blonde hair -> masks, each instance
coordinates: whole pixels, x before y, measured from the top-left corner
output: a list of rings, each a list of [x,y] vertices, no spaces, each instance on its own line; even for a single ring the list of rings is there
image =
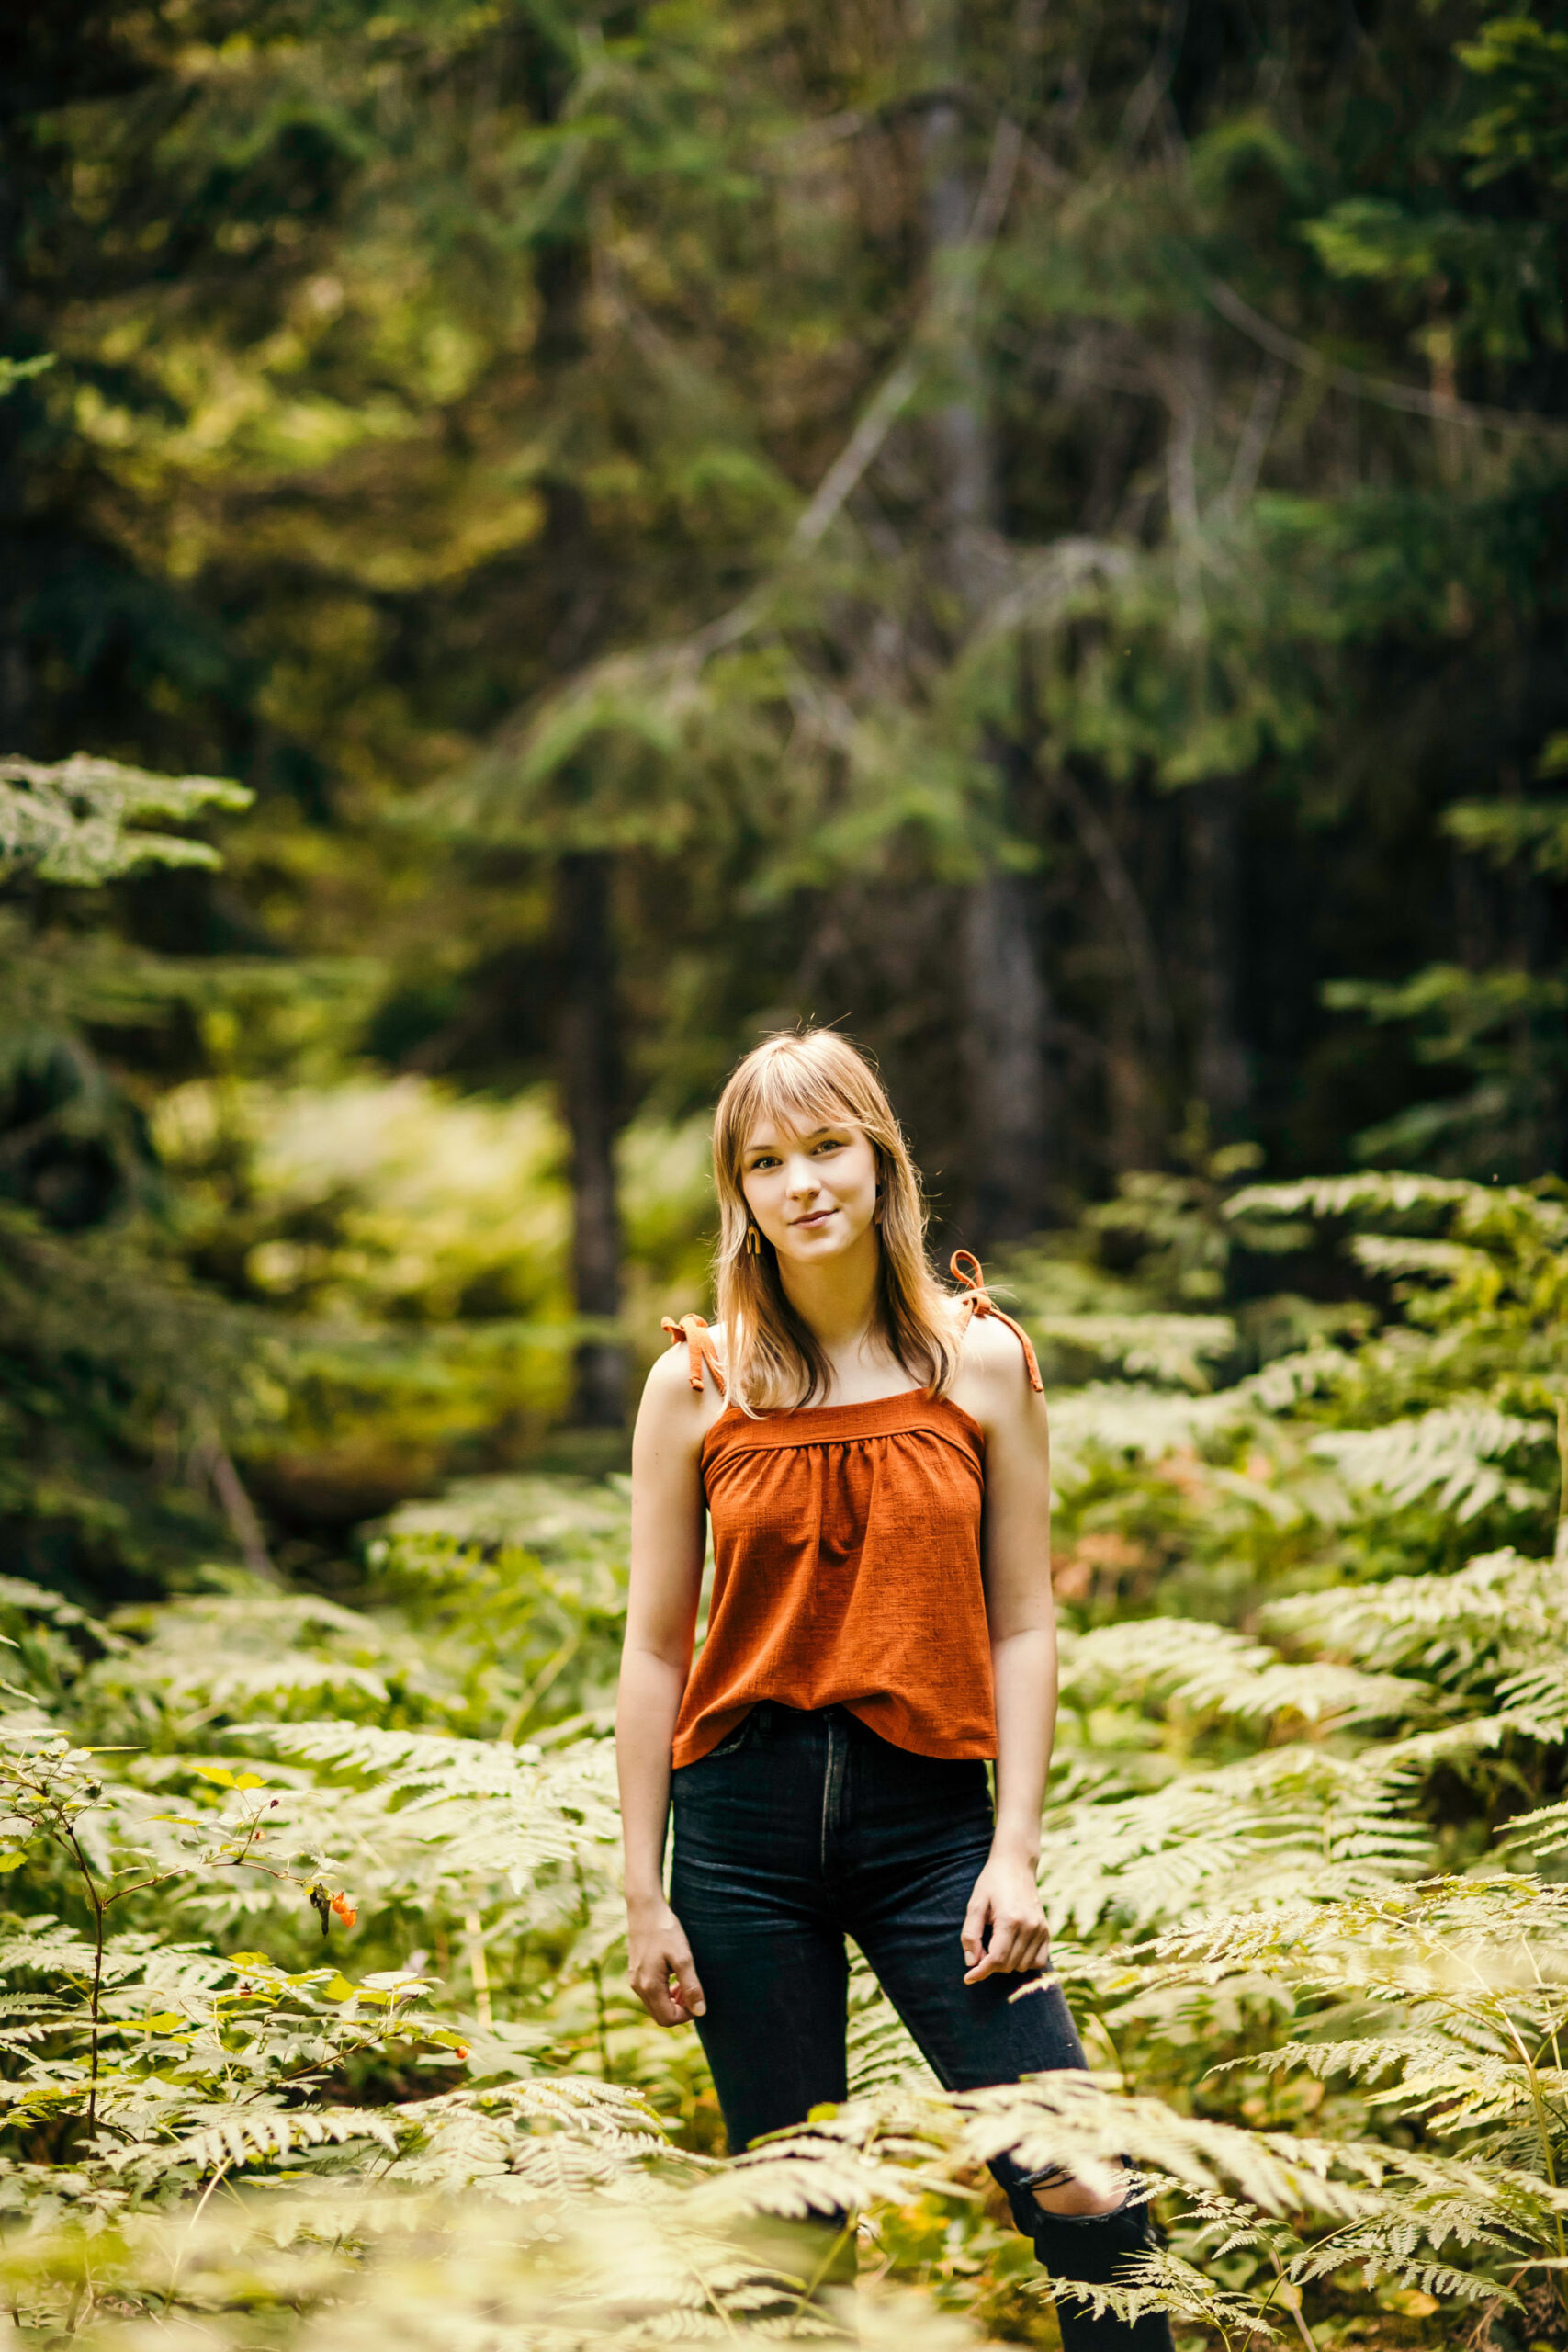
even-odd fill
[[[752,1218],[741,1187],[743,1154],[758,1122],[772,1118],[799,1132],[845,1123],[863,1132],[874,1148],[880,1192],[877,1327],[899,1363],[933,1396],[945,1396],[958,1369],[958,1349],[945,1299],[924,1254],[927,1215],[919,1177],[880,1079],[866,1057],[837,1032],[820,1029],[770,1035],[739,1063],[723,1091],[716,1114],[712,1157],[722,1222],[715,1268],[718,1315],[728,1337],[728,1390],[743,1411],[807,1406],[828,1388],[831,1375],[818,1342],[784,1295],[773,1246],[760,1233],[757,1252],[746,1246]]]

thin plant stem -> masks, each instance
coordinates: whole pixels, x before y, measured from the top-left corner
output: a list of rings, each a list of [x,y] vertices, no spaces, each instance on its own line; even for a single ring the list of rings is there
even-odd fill
[[[477,1911],[469,1911],[463,1916],[469,1969],[474,1991],[475,2013],[480,2024],[488,2029],[492,2023],[492,2011],[488,1968],[483,1942],[481,1915]]]
[[[499,1742],[516,1745],[528,1718],[581,1647],[581,1629],[573,1628],[524,1691],[505,1720],[498,1736]]]
[[[607,2012],[604,1996],[603,1961],[597,1959],[591,1963],[590,1973],[593,1989],[595,2010],[595,2036],[602,2078],[607,2083],[615,2079],[609,2043]],[[579,1893],[581,1917],[585,1928],[591,1923],[592,1908],[580,1855],[573,1857],[573,1864]]]
[[[807,2303],[826,2278],[834,2261],[858,2227],[858,2218],[852,2212],[835,2234],[814,2271],[803,2286],[795,2306],[792,2321],[802,2317]]]
[[[208,2203],[222,2180],[228,2168],[228,2160],[224,2159],[216,2168],[212,2178],[199,2199],[173,2265],[165,2295],[165,2307],[172,2301],[180,2270]]]
[[[604,1995],[603,1962],[595,1961],[592,1972],[595,2002],[596,2035],[602,2079],[607,2083],[615,2080],[609,2043],[607,2013]]]
[[[1540,2086],[1537,2068],[1524,2041],[1511,2018],[1504,2011],[1501,2016],[1504,2028],[1517,2052],[1525,2069],[1541,2150],[1543,2166],[1549,2185],[1554,2189],[1558,2187],[1556,2170],[1551,2145],[1548,2106]],[[1560,2263],[1568,2264],[1568,2234],[1562,2211],[1553,2211],[1553,2224]],[[1557,2284],[1559,2301],[1564,2299],[1560,2272]]]
[[[1320,2352],[1316,2341],[1300,2308],[1299,2300],[1296,2306],[1285,2305],[1308,2352]],[[1268,2251],[1276,2274],[1277,2290],[1282,2290],[1287,2283],[1284,2269],[1276,2252],[1270,2246]],[[1276,2290],[1272,2290],[1260,2307],[1261,2312],[1266,2312]]]
[[[74,1830],[68,1822],[65,1826],[66,1839],[85,1882],[94,1915],[95,1935],[95,1954],[90,1999],[90,2065],[87,2126],[90,2136],[96,2130],[96,2110],[99,2072],[99,2037],[105,1934],[105,1905]]]
[[[1490,1994],[1474,1962],[1467,1962],[1470,1973],[1483,1991],[1485,2011],[1495,2018],[1516,2051],[1525,2069],[1547,2182],[1554,2189],[1558,2187],[1555,2163],[1551,2147],[1548,2105],[1540,2086],[1538,2069],[1514,2019],[1506,2007]],[[1561,2211],[1554,2211],[1552,2219],[1560,2265],[1568,2269],[1568,2237]],[[1565,2290],[1559,2282],[1557,2291],[1560,2302],[1564,2301]],[[1534,1960],[1525,1947],[1534,1970]]]

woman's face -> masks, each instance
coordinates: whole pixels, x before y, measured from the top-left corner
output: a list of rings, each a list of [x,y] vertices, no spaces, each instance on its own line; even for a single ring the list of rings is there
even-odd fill
[[[783,1260],[803,1265],[826,1261],[858,1245],[873,1226],[877,1204],[878,1171],[874,1148],[863,1130],[849,1122],[802,1131],[765,1119],[753,1126],[741,1158],[741,1187],[754,1222]]]

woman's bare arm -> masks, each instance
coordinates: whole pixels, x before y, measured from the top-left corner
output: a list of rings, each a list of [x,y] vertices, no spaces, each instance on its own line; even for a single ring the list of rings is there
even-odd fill
[[[1035,1881],[1042,1807],[1054,1736],[1057,1693],[1055,1621],[1050,1577],[1050,1479],[1048,1430],[1043,1400],[1029,1385],[1017,1339],[1006,1327],[976,1320],[965,1339],[965,1362],[956,1395],[981,1423],[987,1439],[984,1564],[998,1730],[996,1821],[990,1860],[976,1885],[964,1929],[967,1980],[1040,1966],[1048,1950],[1048,1934]]]
[[[1058,1704],[1055,1618],[1050,1575],[1050,1492],[1048,1429],[1043,1399],[1029,1385],[1016,1337],[1004,1327],[976,1322],[966,1343],[963,1401],[976,1415],[987,1435],[985,1569],[998,1727],[996,1824],[990,1855],[973,1893],[962,1933],[969,1984],[993,1973],[1036,1969],[1048,1959],[1049,1935],[1035,1878],[1042,1808]],[[1099,2188],[1069,2177],[1034,2188],[1034,2201],[1046,2212],[1083,2219],[1117,2211],[1126,2195],[1123,2184]]]
[[[616,1716],[616,1753],[622,1812],[631,1982],[647,2009],[661,2024],[675,2025],[704,2012],[704,2002],[685,1938],[663,1894],[662,1867],[669,1803],[671,1740],[689,1668],[700,1592],[705,1546],[705,1510],[699,1467],[700,1446],[712,1407],[690,1387],[684,1351],[677,1350],[657,1361],[649,1377],[634,1436],[630,1586]]]

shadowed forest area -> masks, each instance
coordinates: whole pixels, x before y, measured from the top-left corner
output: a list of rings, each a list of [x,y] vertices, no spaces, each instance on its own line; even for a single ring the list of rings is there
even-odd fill
[[[1168,2245],[1118,2290],[1170,2308],[1181,2345],[1568,2346],[1568,16],[1462,0],[728,0],[602,7],[588,0],[58,0],[0,27],[0,2328],[39,2346],[633,2347],[848,2331],[908,2352],[1058,2339],[1049,2292],[981,2168],[1003,2146],[1089,2166],[1127,2149],[1151,2177]],[[1041,1881],[1094,2078],[944,2098],[863,1971],[850,2104],[732,2165],[694,2038],[658,2033],[626,1993],[607,1722],[625,1595],[627,1429],[662,1315],[709,1308],[708,1111],[729,1066],[761,1034],[834,1022],[875,1054],[931,1184],[933,1250],[970,1247],[1038,1345],[1053,1404],[1065,1707]],[[859,2211],[855,2309],[819,2295],[811,2211]]]

